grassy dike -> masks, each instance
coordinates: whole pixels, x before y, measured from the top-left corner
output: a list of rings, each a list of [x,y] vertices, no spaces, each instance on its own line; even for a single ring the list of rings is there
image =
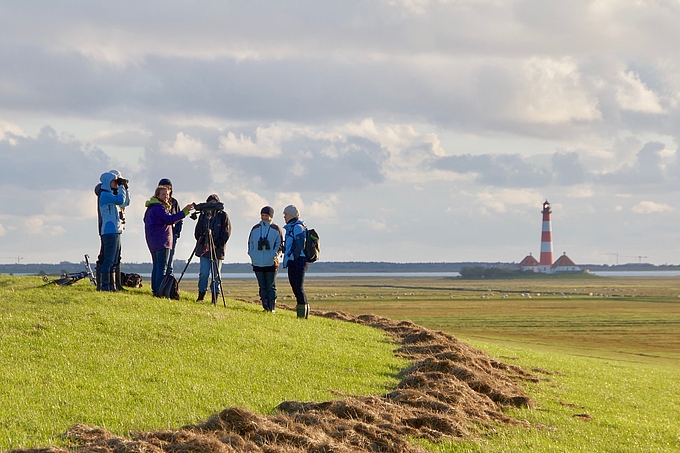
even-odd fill
[[[283,400],[320,401],[338,398],[337,392],[360,395],[381,394],[398,384],[397,373],[409,363],[394,356],[395,347],[381,330],[315,317],[299,321],[293,312],[280,310],[274,315],[263,313],[259,306],[227,299],[227,308],[192,302],[194,295],[186,295],[179,301],[161,300],[150,296],[148,287],[119,294],[96,293],[84,280],[70,287],[43,286],[39,277],[0,277],[0,450],[62,444],[61,434],[76,422],[101,427],[120,435],[139,430],[173,428],[203,420],[226,407],[237,406],[268,414]]]

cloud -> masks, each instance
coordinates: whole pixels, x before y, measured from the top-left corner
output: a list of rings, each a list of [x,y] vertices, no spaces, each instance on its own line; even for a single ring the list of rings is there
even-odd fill
[[[646,184],[659,183],[665,179],[660,152],[665,149],[665,144],[658,142],[648,142],[637,153],[635,162],[630,165],[625,165],[614,171],[602,173],[599,179],[606,184],[624,184],[628,185],[635,184]]]
[[[28,137],[27,133],[15,124],[8,122],[0,120],[0,141],[8,141],[10,145],[14,146],[18,143],[16,137]]]
[[[442,157],[433,160],[432,168],[451,171],[458,173],[472,173],[476,175],[478,183],[492,186],[509,187],[539,187],[549,185],[552,180],[552,175],[548,169],[537,167],[526,161],[523,157],[516,154],[495,154],[471,155],[467,154]]]
[[[111,169],[110,160],[100,149],[87,145],[68,137],[59,137],[54,129],[50,127],[44,127],[36,138],[16,135],[12,135],[14,141],[4,140],[0,141],[0,153],[3,162],[0,168],[0,186],[12,185],[32,189],[50,189],[60,187],[66,187],[76,189],[92,188],[98,181],[98,175]]]
[[[657,114],[664,113],[666,110],[661,106],[659,97],[644,85],[639,76],[632,71],[628,71],[620,74],[620,83],[616,88],[616,99],[620,107],[624,110],[628,110],[637,112]]]
[[[511,109],[518,114],[522,120],[532,123],[547,124],[557,124],[575,121],[595,121],[601,118],[597,98],[584,84],[577,63],[570,58],[563,58],[559,60],[540,58],[532,58],[524,63],[524,86]]]
[[[560,185],[574,185],[583,183],[586,179],[587,172],[586,171],[584,165],[579,162],[579,154],[575,152],[559,153],[553,153],[551,160],[553,172],[555,176],[556,183]]]
[[[3,225],[0,222],[0,236],[4,236],[6,233],[7,232]]]
[[[638,214],[644,214],[666,212],[670,212],[676,209],[666,204],[658,203],[650,201],[641,201],[630,210]]]

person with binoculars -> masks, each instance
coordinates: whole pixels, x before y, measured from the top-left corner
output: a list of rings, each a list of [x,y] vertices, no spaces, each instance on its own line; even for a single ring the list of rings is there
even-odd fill
[[[128,189],[128,180],[123,178],[120,172],[115,169],[100,175],[100,184],[94,189],[98,197],[98,209],[101,247],[100,248],[100,256],[98,260],[97,273],[100,280],[97,285],[100,291],[117,291],[116,278],[116,269],[120,267],[121,249],[121,236],[125,222],[124,211],[131,201]]]
[[[263,308],[265,312],[275,313],[275,308],[277,296],[276,279],[279,264],[278,255],[282,252],[283,232],[281,228],[272,222],[274,211],[272,207],[266,206],[261,209],[261,221],[252,227],[248,241],[248,254],[251,259],[252,267],[258,282],[259,294]]]

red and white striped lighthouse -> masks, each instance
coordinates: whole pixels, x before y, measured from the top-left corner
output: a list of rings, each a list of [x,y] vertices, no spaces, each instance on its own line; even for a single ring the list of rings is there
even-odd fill
[[[543,204],[543,208],[542,212],[543,216],[542,226],[541,245],[540,254],[539,269],[544,266],[548,266],[548,269],[553,263],[553,252],[552,239],[551,222],[550,213],[551,215],[550,203],[546,200]]]

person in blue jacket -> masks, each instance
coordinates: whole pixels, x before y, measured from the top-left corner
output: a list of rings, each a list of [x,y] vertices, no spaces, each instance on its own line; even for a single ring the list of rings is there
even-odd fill
[[[146,211],[144,215],[145,233],[146,242],[152,256],[152,268],[151,281],[152,291],[155,296],[159,296],[158,292],[163,278],[166,274],[168,263],[173,242],[172,225],[178,221],[185,218],[193,207],[193,203],[189,204],[175,214],[170,214],[170,188],[166,186],[158,186],[153,196],[145,203]]]
[[[278,257],[283,247],[283,231],[279,226],[273,223],[274,209],[268,205],[261,209],[261,221],[252,227],[248,241],[248,254],[251,259],[252,267],[258,282],[260,299],[265,312],[275,313],[275,308],[277,296],[276,281],[279,262]]]
[[[304,280],[309,264],[304,253],[304,247],[306,235],[306,225],[299,219],[300,213],[296,206],[290,205],[284,209],[285,231],[285,247],[283,261],[283,268],[287,269],[289,282],[297,301],[296,309],[298,318],[308,319],[309,307],[304,287]]]
[[[121,253],[121,235],[123,231],[124,220],[124,209],[130,204],[130,195],[128,189],[128,181],[122,177],[121,173],[115,169],[100,175],[101,186],[99,186],[99,212],[101,244],[101,269],[100,274],[101,282],[99,286],[102,291],[116,291],[115,267],[119,264]]]

